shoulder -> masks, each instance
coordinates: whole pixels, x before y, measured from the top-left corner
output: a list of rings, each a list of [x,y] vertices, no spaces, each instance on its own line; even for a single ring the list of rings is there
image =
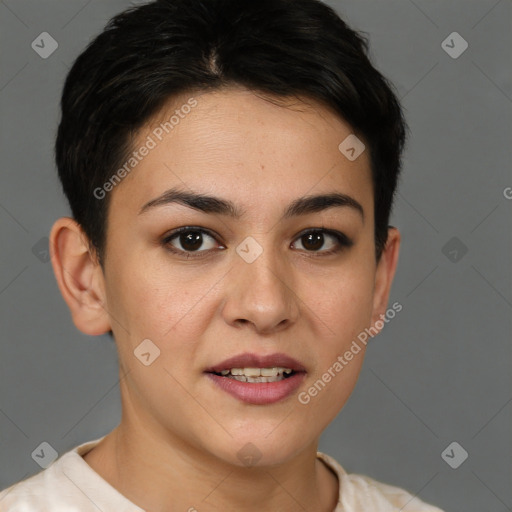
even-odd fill
[[[369,503],[374,503],[379,506],[390,505],[389,512],[399,510],[402,512],[444,512],[436,506],[428,504],[401,488],[389,485],[375,480],[367,476],[358,474],[348,474],[344,480],[345,486],[351,488],[351,492],[356,500],[358,494],[370,500]],[[383,511],[388,509],[388,508],[382,508]]]
[[[403,512],[444,512],[439,508],[424,502],[403,489],[383,483],[361,474],[348,474],[335,459],[318,451],[318,457],[331,468],[337,476],[340,484],[340,509],[349,512],[359,512],[359,510],[371,510],[377,512],[395,512],[399,510]]]
[[[59,479],[56,474],[54,464],[38,473],[24,480],[18,482],[0,492],[0,512],[36,512],[56,509],[55,511],[61,510],[55,502],[59,487]],[[70,512],[76,510],[73,508],[69,508],[69,504],[66,505]]]
[[[16,483],[0,492],[0,512],[79,512],[89,510],[94,506],[86,495],[89,486],[94,482],[88,469],[80,454],[96,444],[100,440],[94,440],[80,445],[58,457],[52,464],[38,473]]]

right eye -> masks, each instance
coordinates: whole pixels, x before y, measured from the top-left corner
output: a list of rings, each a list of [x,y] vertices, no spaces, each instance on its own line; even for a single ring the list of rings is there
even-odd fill
[[[216,240],[209,230],[202,228],[191,226],[185,226],[176,229],[166,235],[162,241],[162,243],[167,249],[176,254],[185,255],[187,258],[192,257],[200,257],[211,251],[213,246],[211,246],[205,250],[198,250],[203,245],[205,236],[212,240]],[[175,240],[182,248],[176,247],[174,243]]]

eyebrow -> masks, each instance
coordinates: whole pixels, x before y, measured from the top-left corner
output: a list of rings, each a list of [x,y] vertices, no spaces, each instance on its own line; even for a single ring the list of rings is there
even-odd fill
[[[177,188],[173,188],[166,191],[156,198],[151,200],[144,205],[139,212],[139,215],[144,213],[156,207],[177,203],[208,214],[217,214],[229,216],[235,219],[240,219],[245,215],[246,211],[228,200],[213,196],[181,190]],[[364,210],[361,204],[350,196],[339,192],[326,194],[305,196],[294,200],[286,207],[281,220],[284,220],[296,216],[319,212],[336,207],[347,207],[359,212],[364,223]]]

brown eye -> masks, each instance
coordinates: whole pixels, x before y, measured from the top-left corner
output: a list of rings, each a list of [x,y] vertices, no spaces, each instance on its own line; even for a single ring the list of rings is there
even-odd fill
[[[311,232],[301,237],[301,242],[302,240],[304,246],[307,250],[311,250],[316,251],[322,248],[324,244],[324,234],[318,231],[314,232]]]
[[[189,258],[206,256],[214,249],[217,242],[216,237],[208,230],[202,228],[190,226],[186,226],[177,229],[167,235],[162,241],[162,245],[171,252]],[[305,251],[313,256],[326,256],[340,252],[343,248],[352,246],[353,242],[345,235],[338,231],[322,229],[311,229],[300,234],[296,240],[300,241],[302,246]]]
[[[301,243],[304,249],[308,252],[319,253],[319,255],[329,255],[340,251],[345,247],[349,247],[354,244],[347,236],[340,232],[322,229],[313,229],[315,230],[310,230],[299,235],[298,239]],[[326,239],[331,241],[328,245],[327,250],[320,251],[326,242]]]
[[[172,252],[195,256],[193,253],[198,253],[198,255],[203,255],[215,247],[215,238],[207,231],[201,228],[183,227],[174,231],[163,239],[163,244]],[[204,249],[204,244],[209,241],[209,242]]]
[[[203,243],[203,237],[201,233],[197,231],[191,231],[187,233],[183,233],[179,234],[177,239],[180,243],[183,249],[189,251],[197,251]]]

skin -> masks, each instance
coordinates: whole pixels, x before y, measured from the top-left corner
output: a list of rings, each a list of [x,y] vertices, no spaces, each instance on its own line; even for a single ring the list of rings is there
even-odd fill
[[[344,406],[356,383],[364,357],[364,349],[306,405],[299,403],[297,394],[308,389],[347,350],[360,332],[377,322],[385,312],[399,253],[400,233],[390,227],[387,245],[379,261],[375,261],[373,196],[368,150],[350,162],[337,147],[352,131],[350,126],[328,109],[312,101],[277,105],[245,89],[232,87],[222,91],[193,94],[198,104],[111,192],[104,269],[97,262],[79,225],[70,218],[60,218],[51,230],[52,261],[58,284],[79,331],[95,336],[113,330],[119,354],[122,421],[84,460],[100,475],[136,505],[150,511],[295,510],[333,512],[338,499],[338,480],[316,456],[320,434]],[[294,395],[271,405],[245,404],[216,387],[203,373],[206,368],[244,351],[267,355],[281,351],[300,361],[307,369],[306,379]],[[138,214],[143,205],[174,186],[228,199],[246,210],[245,218],[237,220],[217,214],[206,214],[176,203],[159,206]],[[342,206],[281,221],[282,210],[297,197],[337,191],[351,196],[364,207],[364,220],[355,209]],[[186,241],[177,237],[166,247],[162,240],[173,228],[192,226],[213,230],[217,240],[203,233],[202,257],[186,258]],[[321,256],[338,243],[327,234],[317,247],[297,234],[308,228],[340,230],[355,243],[333,255]],[[140,147],[150,132],[193,95],[177,97],[138,133],[134,147]],[[248,236],[252,236],[264,250],[254,262],[248,263],[234,250]],[[142,364],[133,351],[146,338],[160,348],[160,355],[148,367]],[[255,467],[246,467],[236,455],[248,442],[256,446],[261,456]],[[168,246],[184,252],[180,255],[170,252]]]

